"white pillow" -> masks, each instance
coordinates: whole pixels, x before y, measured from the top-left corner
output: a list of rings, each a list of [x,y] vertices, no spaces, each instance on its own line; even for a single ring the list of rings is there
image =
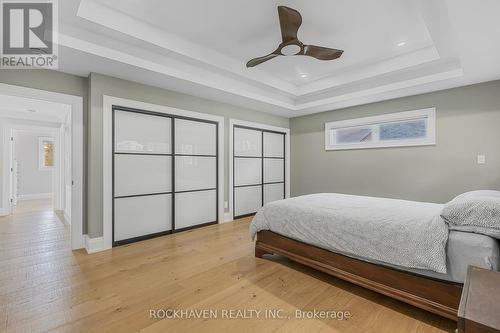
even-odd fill
[[[485,190],[473,191],[464,193],[456,197],[445,205],[441,213],[441,217],[449,224],[450,229],[484,234],[493,237],[500,239],[500,191]]]
[[[494,190],[474,190],[476,191],[471,191],[463,193],[454,198],[453,200],[461,198],[468,198],[487,197],[495,197],[500,198],[500,191]]]

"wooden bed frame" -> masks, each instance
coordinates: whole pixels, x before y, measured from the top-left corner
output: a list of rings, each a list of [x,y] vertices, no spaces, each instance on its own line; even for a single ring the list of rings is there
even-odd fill
[[[270,231],[259,231],[255,246],[255,256],[260,258],[266,254],[277,254],[350,282],[442,316],[457,321],[457,316],[463,284],[439,280],[367,262],[342,255],[276,234]]]

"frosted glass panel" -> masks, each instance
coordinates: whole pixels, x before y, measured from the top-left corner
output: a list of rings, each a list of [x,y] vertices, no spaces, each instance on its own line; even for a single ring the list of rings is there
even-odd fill
[[[175,156],[175,191],[181,191],[203,189],[212,188],[216,188],[216,157],[203,157],[181,156]]]
[[[262,132],[260,131],[246,129],[235,127],[234,130],[234,155],[239,156],[262,156]]]
[[[115,151],[120,152],[155,153],[171,153],[171,119],[166,117],[149,115],[124,111],[115,111]]]
[[[262,186],[258,186],[234,188],[234,215],[237,216],[254,213],[261,207],[262,203]]]
[[[194,226],[200,224],[212,222],[216,222],[216,190],[212,190],[210,191],[206,191],[182,193],[176,194],[175,203],[175,213],[176,217],[175,222],[175,228],[180,229]]]
[[[114,240],[118,241],[151,234],[171,230],[171,194],[159,195],[114,199]]]
[[[284,134],[280,134],[274,133],[264,132],[264,157],[284,157]]]
[[[216,125],[209,123],[179,119],[175,119],[175,149],[177,154],[204,155],[216,155]]]
[[[143,155],[145,156],[133,155],[115,155],[115,178],[114,182],[115,188],[114,196],[119,196],[158,193],[171,191],[171,157],[167,156]]]
[[[262,159],[258,158],[235,158],[234,162],[235,182],[234,186],[259,184],[262,183]]]
[[[284,160],[282,159],[264,159],[264,181],[265,183],[274,182],[284,181]]]
[[[284,199],[284,183],[279,183],[281,184],[270,184],[264,185],[264,204],[266,204],[273,201]]]

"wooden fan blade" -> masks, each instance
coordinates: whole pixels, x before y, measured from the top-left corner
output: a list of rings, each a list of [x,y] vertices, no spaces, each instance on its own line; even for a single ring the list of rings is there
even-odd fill
[[[300,54],[310,56],[320,60],[331,60],[339,58],[343,53],[345,51],[323,47],[311,45],[304,45],[304,48],[302,53]]]
[[[270,60],[279,55],[280,54],[275,53],[271,53],[271,54],[253,59],[247,62],[246,67],[253,67],[269,60]]]
[[[278,6],[278,11],[283,42],[284,43],[291,42],[289,41],[297,40],[297,34],[298,30],[302,23],[302,18],[300,14],[297,10],[284,6]]]

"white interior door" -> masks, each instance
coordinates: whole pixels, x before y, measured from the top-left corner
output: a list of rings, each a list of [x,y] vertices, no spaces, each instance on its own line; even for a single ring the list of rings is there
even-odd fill
[[[67,220],[71,222],[71,213],[72,191],[72,146],[71,148],[72,139],[71,124],[69,123],[63,126],[63,140],[62,140],[64,148],[63,151],[63,161],[64,167],[63,184],[64,194],[63,201],[64,215]]]
[[[10,167],[10,190],[10,194],[11,196],[9,201],[10,205],[10,213],[16,207],[18,198],[18,160],[13,156],[16,156],[14,140],[14,135],[12,131],[10,137],[11,139],[9,148],[11,153],[10,154],[11,158],[10,159],[11,164]]]
[[[181,230],[210,223],[214,223],[218,220],[217,213],[217,176],[218,172],[217,157],[218,136],[216,123],[203,121],[182,119],[175,119],[175,230]]]
[[[233,206],[235,218],[253,214],[261,207],[267,203],[285,198],[285,133],[278,133],[256,128],[250,128],[234,126],[233,133]]]
[[[172,133],[172,119],[168,117],[114,109],[114,171],[113,175],[114,183],[114,234],[113,242],[118,244],[142,237],[171,232],[172,228],[172,153],[171,149]]]

